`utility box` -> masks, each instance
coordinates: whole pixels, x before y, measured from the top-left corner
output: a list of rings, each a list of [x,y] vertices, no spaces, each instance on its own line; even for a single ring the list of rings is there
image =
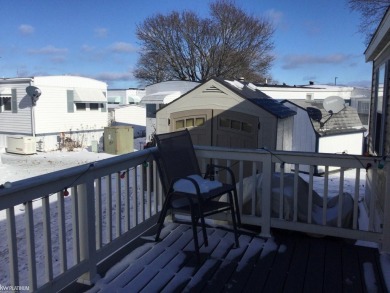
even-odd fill
[[[28,155],[29,154],[35,154],[36,152],[36,142],[35,137],[23,136],[7,136],[7,145],[6,152],[11,153]]]
[[[133,128],[130,126],[114,126],[110,127],[104,127],[104,151],[107,153],[116,155],[121,154],[129,153],[134,151],[134,139]]]

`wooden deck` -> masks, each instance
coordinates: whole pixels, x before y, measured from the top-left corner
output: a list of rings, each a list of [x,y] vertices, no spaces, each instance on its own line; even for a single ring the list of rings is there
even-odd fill
[[[70,291],[107,292],[298,292],[388,292],[385,283],[379,260],[380,256],[377,249],[353,245],[344,240],[332,238],[315,238],[299,233],[276,230],[272,238],[264,239],[253,233],[243,232],[240,236],[240,248],[234,248],[234,235],[230,230],[219,228],[208,228],[209,246],[201,246],[201,260],[198,261],[193,249],[192,232],[189,225],[169,224],[163,230],[161,242],[156,243],[146,237],[142,243],[118,263],[105,272],[100,268],[99,272],[103,277],[91,288],[86,288]],[[198,239],[202,241],[201,232]]]

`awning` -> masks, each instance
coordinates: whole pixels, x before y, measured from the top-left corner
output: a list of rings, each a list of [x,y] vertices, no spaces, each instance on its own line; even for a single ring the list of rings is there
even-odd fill
[[[108,98],[107,99],[109,103],[116,104],[120,104],[121,102],[121,97],[119,96],[108,96]]]
[[[5,87],[7,88],[0,88],[0,97],[7,97],[12,96],[12,93],[11,88]]]
[[[180,97],[181,93],[180,91],[166,91],[164,92],[159,92],[144,96],[141,101],[141,103],[148,104],[166,104],[170,102],[171,102],[179,97]]]
[[[107,103],[107,99],[104,94],[102,90],[96,89],[81,89],[79,88],[74,90],[74,102],[77,103]]]
[[[137,96],[128,96],[128,102],[139,103],[141,100],[141,98]]]

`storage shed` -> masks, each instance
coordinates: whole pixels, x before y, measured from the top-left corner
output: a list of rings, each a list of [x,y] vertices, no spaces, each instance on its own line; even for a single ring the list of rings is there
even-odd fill
[[[354,155],[361,155],[363,151],[364,135],[366,130],[363,126],[356,109],[352,107],[345,105],[341,111],[332,115],[325,110],[322,101],[305,100],[286,100],[282,103],[298,113],[294,118],[294,123],[292,141],[292,151],[298,151],[328,153],[344,153]],[[316,173],[322,173],[323,171],[321,167],[317,167]],[[308,171],[308,167],[302,166],[300,171]]]
[[[271,150],[291,150],[292,142],[293,116],[297,113],[288,107],[269,97],[250,84],[246,85],[238,81],[228,81],[218,78],[212,78],[168,104],[163,108],[157,111],[157,133],[169,132],[189,128],[194,144],[202,145],[244,148],[260,148],[265,147]]]
[[[87,147],[91,145],[91,141],[103,141],[103,128],[108,125],[107,104],[107,84],[98,80],[77,76],[38,76],[23,78],[5,78],[0,80],[0,151],[4,151],[7,146],[7,136],[32,137],[36,143],[36,151],[50,151],[65,147]],[[29,88],[40,94],[34,98],[28,93]]]

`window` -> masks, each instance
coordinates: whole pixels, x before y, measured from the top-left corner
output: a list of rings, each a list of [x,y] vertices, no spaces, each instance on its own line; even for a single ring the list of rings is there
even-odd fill
[[[75,103],[76,107],[76,110],[79,111],[85,111],[86,109],[86,103]]]
[[[377,155],[382,155],[383,150],[384,136],[384,108],[386,104],[386,100],[385,96],[386,94],[385,90],[386,70],[386,64],[382,64],[376,72],[375,102],[374,111],[373,115],[375,127],[374,126],[375,132],[373,138],[373,148]]]
[[[3,97],[1,98],[2,100],[2,110],[5,111],[12,111],[12,101],[11,97]]]
[[[219,126],[222,128],[228,128],[233,130],[247,132],[247,133],[251,133],[253,129],[253,128],[252,124],[245,122],[237,120],[225,118],[220,117],[222,118],[219,118]]]
[[[146,104],[146,117],[149,118],[156,118],[156,111],[157,109],[156,104]]]
[[[205,117],[188,117],[188,118],[176,120],[175,123],[175,129],[177,130],[187,128],[199,127],[203,127],[205,124]]]
[[[99,110],[99,104],[97,103],[90,103],[89,106],[91,111],[95,111]]]

